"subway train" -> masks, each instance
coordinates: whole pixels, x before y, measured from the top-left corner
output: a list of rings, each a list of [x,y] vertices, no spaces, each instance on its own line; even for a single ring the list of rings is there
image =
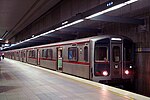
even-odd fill
[[[86,38],[80,39],[61,42],[44,45],[30,47],[18,49],[13,50],[5,51],[5,57],[27,63],[35,65],[53,70],[64,73],[80,77],[98,82],[107,83],[127,82],[131,82],[133,80],[134,76],[135,69],[134,62],[134,44],[132,40],[128,38],[123,36],[113,35],[103,35],[101,36],[97,36]]]

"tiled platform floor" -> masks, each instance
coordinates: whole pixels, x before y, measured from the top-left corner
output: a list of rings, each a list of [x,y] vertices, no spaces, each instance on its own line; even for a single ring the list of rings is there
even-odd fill
[[[124,96],[117,95],[117,94],[110,91],[101,89],[102,88],[97,88],[93,86],[80,82],[67,78],[36,68],[30,66],[30,65],[16,61],[15,61],[7,59],[0,61],[0,70],[1,68],[0,77],[0,100],[130,100],[132,99]]]

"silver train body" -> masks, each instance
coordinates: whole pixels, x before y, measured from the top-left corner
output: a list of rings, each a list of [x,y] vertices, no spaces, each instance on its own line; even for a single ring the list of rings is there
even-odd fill
[[[5,51],[5,56],[8,58],[32,64],[46,68],[50,69],[76,76],[91,80],[98,82],[123,82],[127,80],[132,80],[134,76],[134,48],[132,40],[126,37],[121,36],[109,35],[105,36],[99,36],[81,39],[62,42],[49,44],[45,45],[31,47],[13,50]]]

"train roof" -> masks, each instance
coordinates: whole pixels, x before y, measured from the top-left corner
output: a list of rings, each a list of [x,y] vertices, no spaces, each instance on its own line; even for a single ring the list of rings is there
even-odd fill
[[[43,45],[29,47],[23,48],[20,49],[32,49],[36,48],[45,47],[57,45],[69,44],[73,43],[72,44],[86,42],[99,40],[107,38],[126,38],[130,40],[132,40],[124,36],[118,35],[97,35],[99,36],[87,37],[89,38],[84,38],[73,40],[65,41],[61,42],[51,43]],[[16,50],[21,50],[19,49],[13,49]],[[12,51],[14,50],[9,50]]]

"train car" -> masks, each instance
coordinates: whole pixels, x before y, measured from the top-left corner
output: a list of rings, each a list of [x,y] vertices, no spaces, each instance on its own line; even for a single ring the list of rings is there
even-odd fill
[[[26,62],[32,64],[47,68],[65,73],[73,75],[92,80],[98,82],[104,82],[111,83],[131,81],[133,79],[134,75],[134,43],[129,38],[121,36],[113,35],[103,35],[105,36],[100,36],[92,37],[81,39],[62,42],[44,45],[26,48],[20,49],[26,51],[25,53],[26,57]]]
[[[27,63],[34,64],[34,65],[38,65],[38,49],[36,48],[31,48],[33,49],[27,49],[26,52],[27,57],[26,55],[27,59],[26,57],[27,60]]]
[[[90,51],[91,57],[91,63],[93,76],[93,80],[98,81],[117,82],[115,81],[119,82],[128,81],[126,80],[130,79],[128,80],[133,79],[134,73],[134,46],[133,42],[129,39],[124,37],[114,36],[106,36],[98,38],[91,39],[91,43],[92,45],[91,49],[93,49],[91,53]]]
[[[20,50],[17,50],[15,53],[15,60],[20,61],[20,57],[21,59],[20,54]]]
[[[6,52],[8,53],[5,53],[5,57],[11,59],[12,59],[12,56],[10,52]]]
[[[16,60],[16,53],[15,55],[16,51],[12,51],[11,53],[12,55],[12,59],[15,60]]]
[[[21,50],[20,55],[20,61],[25,62],[27,62],[27,58],[26,55],[27,57],[26,50]]]
[[[40,66],[54,70],[58,69],[56,67],[56,55],[57,57],[56,52],[56,47],[51,47],[53,46],[49,47],[39,47],[39,59],[38,60],[39,64],[38,62],[39,66]]]
[[[90,79],[90,64],[88,58],[89,60],[89,54],[87,54],[89,50],[88,45],[89,47],[89,37],[88,39],[84,39],[69,41],[58,43],[38,47],[40,52],[40,60],[39,65],[48,68],[62,72],[78,76],[85,78]],[[83,50],[85,49],[86,51],[85,50],[86,55],[86,59],[84,56],[85,55]]]

